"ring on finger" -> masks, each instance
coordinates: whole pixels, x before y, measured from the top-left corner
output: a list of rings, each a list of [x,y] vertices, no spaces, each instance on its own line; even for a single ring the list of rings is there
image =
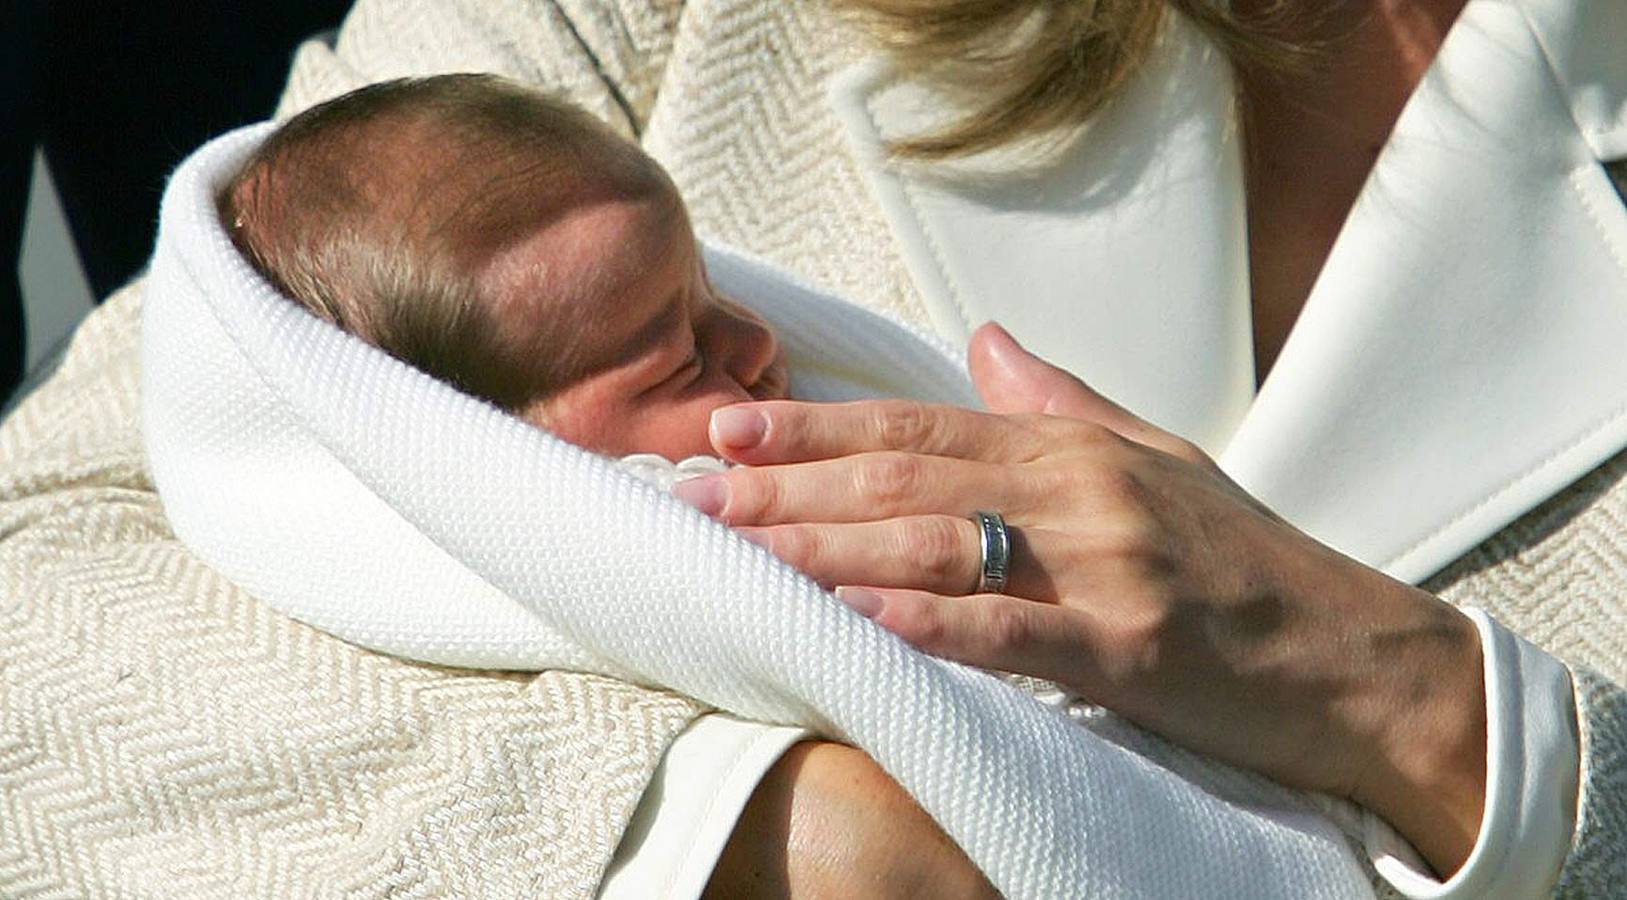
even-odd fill
[[[976,588],[976,593],[1000,593],[1004,591],[1009,579],[1012,543],[1009,529],[1001,516],[995,511],[980,510],[973,513],[971,520],[978,526],[980,535],[980,561],[978,582]]]

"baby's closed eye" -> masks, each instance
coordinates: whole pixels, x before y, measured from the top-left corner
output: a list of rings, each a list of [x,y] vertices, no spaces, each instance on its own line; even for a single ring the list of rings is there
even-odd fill
[[[706,365],[705,360],[697,348],[692,348],[690,354],[674,373],[673,378],[679,382],[681,386],[685,386],[699,379],[704,372]]]

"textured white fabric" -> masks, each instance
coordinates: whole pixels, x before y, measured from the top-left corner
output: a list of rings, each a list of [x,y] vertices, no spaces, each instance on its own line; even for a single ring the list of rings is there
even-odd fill
[[[1345,840],[1331,824],[1263,780],[1232,776],[1212,793],[1044,707],[997,678],[914,652],[760,548],[616,466],[467,397],[313,317],[280,296],[241,260],[216,219],[213,193],[268,129],[261,125],[213,141],[182,166],[166,191],[143,326],[144,434],[156,485],[177,535],[206,561],[274,607],[353,642],[397,655],[447,664],[518,669],[575,668],[676,690],[746,718],[804,726],[863,748],[912,794],[1006,895],[1014,898],[1113,895],[1320,898],[1369,896],[1370,890]],[[817,294],[752,261],[716,248],[706,254],[713,281],[755,307],[782,334],[797,396],[826,400],[885,392],[944,402],[972,402],[961,360],[944,345],[876,315]]]
[[[1399,895],[1416,900],[1515,900],[1546,895],[1553,886],[1569,848],[1576,808],[1578,737],[1569,710],[1572,683],[1564,666],[1474,608],[1464,609],[1477,625],[1482,639],[1488,705],[1487,810],[1473,853],[1450,879],[1442,882],[1404,838],[1374,813],[1348,803],[1321,796],[1312,800],[1348,834],[1359,835],[1375,869]],[[653,896],[689,900],[699,895],[720,848],[695,837],[727,835],[756,784],[779,756],[803,732],[713,715],[695,723],[675,740],[629,824],[628,837],[612,866],[601,900]],[[1106,713],[1048,683],[1007,675],[1009,680],[1083,724]],[[678,472],[673,463],[659,467]]]
[[[725,461],[717,457],[694,456],[675,462],[657,454],[649,453],[637,453],[622,457],[619,461],[623,469],[636,477],[660,489],[670,489],[673,485],[693,478],[724,471],[729,467]]]

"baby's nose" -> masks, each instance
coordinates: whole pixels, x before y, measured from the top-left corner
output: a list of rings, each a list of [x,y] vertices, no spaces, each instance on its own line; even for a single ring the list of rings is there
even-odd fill
[[[723,307],[719,311],[719,325],[717,331],[719,356],[730,375],[745,388],[756,383],[779,356],[779,347],[776,335],[760,318],[743,309]]]

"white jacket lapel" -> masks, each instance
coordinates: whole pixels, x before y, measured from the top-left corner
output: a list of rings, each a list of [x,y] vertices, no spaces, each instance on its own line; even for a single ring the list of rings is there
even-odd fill
[[[1556,78],[1519,6],[1506,0],[1474,0],[1464,10],[1378,161],[1280,358],[1221,461],[1242,484],[1301,527],[1347,553],[1410,580],[1425,578],[1627,444],[1627,216],[1572,114],[1570,97]],[[1569,35],[1592,26],[1576,20],[1551,23]]]
[[[868,183],[888,218],[904,260],[940,335],[959,343],[981,322],[998,319],[1027,345],[1158,424],[1218,450],[1254,395],[1238,141],[1231,122],[1231,80],[1225,63],[1184,24],[1168,32],[1155,58],[1086,134],[1040,167],[1019,152],[991,153],[951,166],[895,166],[884,157],[882,139],[920,132],[945,105],[928,88],[899,80],[880,63],[852,69],[834,83],[831,96]]]
[[[1157,423],[1198,440],[1248,489],[1300,526],[1347,553],[1407,579],[1423,579],[1627,444],[1627,216],[1596,159],[1627,152],[1627,6],[1547,0],[1472,0],[1397,126],[1272,374],[1254,402],[1240,176],[1225,69],[1184,26],[1177,27],[1127,95],[1052,167],[995,183],[885,164],[879,140],[920,127],[931,96],[874,66],[851,73],[833,88],[833,99],[941,333],[954,340],[983,319],[1000,319],[1027,343]],[[984,170],[1010,162],[986,156]]]
[[[1627,3],[1608,0],[1520,0],[1519,4],[1531,26],[1565,96],[1582,137],[1589,142],[1598,158],[1608,160],[1627,159]]]

